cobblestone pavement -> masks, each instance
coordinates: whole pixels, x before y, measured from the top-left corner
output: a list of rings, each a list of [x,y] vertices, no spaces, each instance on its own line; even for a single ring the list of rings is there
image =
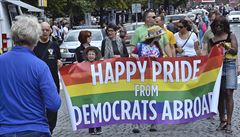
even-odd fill
[[[168,125],[158,125],[158,131],[156,132],[149,132],[149,125],[141,125],[140,130],[141,128],[141,132],[137,134],[132,133],[132,125],[130,124],[112,125],[103,127],[103,134],[98,136],[103,137],[239,137],[240,135],[240,126],[239,128],[240,120],[240,92],[239,90],[234,92],[234,101],[235,103],[232,124],[233,133],[231,134],[227,134],[223,131],[217,131],[215,130],[219,123],[218,119],[218,115],[214,116],[214,119],[211,120],[207,119],[188,124]],[[53,134],[53,137],[90,137],[95,136],[97,135],[92,135],[88,134],[88,129],[81,129],[77,131],[72,131],[69,116],[67,110],[65,98],[63,91],[61,91],[62,103],[58,116],[58,122]]]

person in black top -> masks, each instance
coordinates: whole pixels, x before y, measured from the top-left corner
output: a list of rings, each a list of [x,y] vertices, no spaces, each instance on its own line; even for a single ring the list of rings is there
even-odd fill
[[[238,51],[238,46],[237,39],[235,35],[235,34],[230,31],[230,25],[226,17],[220,16],[214,20],[210,26],[212,31],[214,35],[214,37],[209,40],[209,50],[214,46],[221,46],[223,47],[225,52],[224,57],[222,68],[222,73],[220,89],[218,107],[220,123],[217,129],[218,131],[221,130],[225,130],[226,133],[232,133],[232,126],[231,126],[234,107],[233,92],[237,89],[238,85],[237,80],[237,66],[236,62]],[[225,112],[226,109],[226,114]]]
[[[79,63],[83,61],[84,61],[84,56],[83,58],[84,50],[85,49],[90,46],[91,38],[91,32],[86,30],[87,31],[80,31],[79,34],[78,39],[81,44],[80,46],[76,48],[75,53],[75,57],[77,62]]]
[[[116,35],[117,33],[118,27],[114,24],[109,24],[106,29],[107,36],[102,42],[101,51],[102,55],[105,59],[108,58],[113,58],[124,57],[128,57],[129,55],[125,44],[122,39],[118,36]]]
[[[50,70],[56,86],[59,94],[60,89],[58,71],[58,67],[59,69],[62,65],[62,63],[60,60],[61,57],[60,50],[59,46],[54,42],[50,41],[49,37],[51,32],[51,30],[50,25],[46,22],[42,22],[41,24],[42,30],[42,34],[39,41],[34,49],[35,50],[33,50],[37,57],[44,61],[48,66]],[[47,115],[50,132],[52,133],[56,125],[57,119],[57,112],[53,112],[49,110],[47,110]]]

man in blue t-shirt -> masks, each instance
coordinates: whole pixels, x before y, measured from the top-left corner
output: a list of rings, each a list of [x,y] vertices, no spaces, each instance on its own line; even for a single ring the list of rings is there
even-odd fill
[[[12,50],[0,56],[0,106],[0,136],[13,136],[50,137],[50,133],[48,123],[46,116],[46,108],[52,111],[56,111],[60,108],[61,102],[60,96],[58,95],[56,86],[52,77],[48,66],[43,61],[36,57],[33,51],[41,34],[41,27],[36,18],[32,16],[25,16],[18,16],[11,29],[12,33],[12,38],[15,45]]]

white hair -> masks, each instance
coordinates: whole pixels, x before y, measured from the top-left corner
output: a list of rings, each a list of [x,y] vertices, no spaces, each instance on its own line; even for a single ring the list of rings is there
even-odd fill
[[[41,34],[42,34],[41,27],[36,17],[29,15],[21,15],[16,17],[16,20],[13,24],[11,28],[12,36],[12,40],[13,38],[14,44],[15,44],[19,46],[24,46],[22,45],[33,47],[31,46],[36,46],[37,43]]]

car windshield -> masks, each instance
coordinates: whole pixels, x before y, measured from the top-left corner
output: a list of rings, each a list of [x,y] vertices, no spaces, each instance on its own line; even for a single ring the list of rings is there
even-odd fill
[[[78,41],[78,36],[80,31],[70,31],[65,40],[63,41],[67,42],[71,42]],[[92,34],[92,41],[102,41],[103,39],[103,37],[101,33],[103,33],[99,30],[100,31],[94,30],[90,30]]]
[[[78,40],[79,31],[70,31],[64,41],[67,42],[79,41]]]
[[[134,30],[133,27],[134,29],[133,25],[127,25],[125,26],[124,26],[126,30]]]
[[[172,20],[173,21],[180,20],[186,17],[182,15],[177,15],[175,16],[166,16],[165,21],[167,24],[171,18]]]
[[[186,16],[172,16],[171,19],[174,20],[180,20]]]
[[[235,12],[230,12],[230,15],[240,15],[240,11],[233,11]]]
[[[195,9],[190,12],[197,14],[198,13],[203,14],[201,13],[206,13],[207,12],[208,14],[208,11],[204,9]]]
[[[131,31],[134,30],[139,27],[143,25],[143,23],[138,23],[137,25],[135,24],[128,24],[124,25],[124,27],[127,31]]]
[[[102,31],[91,31],[92,33],[92,41],[99,41],[103,40],[103,38],[101,32]]]
[[[195,15],[193,14],[188,14],[187,16],[190,18],[195,18]]]

